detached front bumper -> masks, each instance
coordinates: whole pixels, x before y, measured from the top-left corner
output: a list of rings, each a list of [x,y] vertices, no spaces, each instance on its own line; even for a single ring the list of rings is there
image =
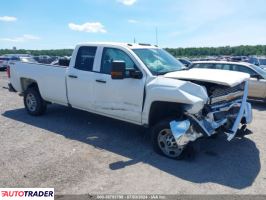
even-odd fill
[[[227,103],[220,104],[210,108],[208,113],[204,116],[194,115],[187,113],[185,114],[188,119],[181,121],[173,121],[170,123],[170,127],[173,134],[178,145],[182,146],[186,145],[189,141],[194,141],[198,138],[204,136],[210,136],[215,134],[218,128],[222,127],[225,132],[228,142],[234,138],[241,123],[245,125],[252,122],[252,109],[251,104],[247,102],[248,86],[248,82],[246,82],[245,85],[242,99],[238,99]]]

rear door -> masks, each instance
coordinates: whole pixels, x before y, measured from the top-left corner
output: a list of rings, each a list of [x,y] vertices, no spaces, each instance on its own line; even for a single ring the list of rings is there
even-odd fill
[[[69,102],[73,107],[88,110],[91,108],[92,102],[92,85],[94,82],[94,75],[93,68],[97,47],[93,46],[83,46],[79,48],[76,59],[75,64],[75,66],[70,66],[66,76],[67,82],[67,86],[68,100]]]
[[[144,72],[142,79],[127,78],[120,80],[116,80],[112,79],[110,74],[111,70],[112,61],[117,60],[124,61],[126,65],[126,69],[131,69],[138,68],[132,57],[122,49],[106,47],[102,49],[102,54],[101,61],[99,65],[98,73],[95,73],[94,77],[93,98],[94,96],[93,106],[98,112],[120,119],[137,123],[141,123],[141,119],[142,107],[144,92],[145,81],[145,77]]]

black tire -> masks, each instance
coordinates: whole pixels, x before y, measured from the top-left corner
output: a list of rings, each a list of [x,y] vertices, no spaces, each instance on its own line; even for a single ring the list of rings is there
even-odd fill
[[[25,108],[29,114],[35,116],[39,116],[45,113],[47,106],[46,102],[43,100],[41,96],[37,87],[29,87],[24,93],[24,104]],[[31,98],[33,101],[35,98],[35,102],[34,106],[30,106],[29,99]]]
[[[154,126],[152,127],[151,134],[152,145],[155,152],[161,155],[165,156],[169,158],[181,160],[182,159],[184,159],[185,155],[185,153],[187,149],[186,147],[181,150],[180,154],[170,155],[166,154],[161,148],[162,148],[162,146],[159,141],[159,135],[163,130],[168,129],[170,130],[170,123],[172,120],[170,119],[165,120],[161,121]]]

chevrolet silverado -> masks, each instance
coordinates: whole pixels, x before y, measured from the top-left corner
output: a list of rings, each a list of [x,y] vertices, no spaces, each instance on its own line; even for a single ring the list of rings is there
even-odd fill
[[[247,100],[249,74],[222,70],[202,69],[192,69],[188,70],[176,59],[164,50],[155,46],[144,44],[98,43],[84,43],[76,46],[68,66],[51,65],[13,61],[8,67],[7,71],[10,81],[9,86],[10,90],[16,91],[24,96],[24,104],[28,113],[35,116],[43,114],[50,103],[55,103],[79,109],[151,128],[151,139],[155,151],[168,157],[178,159],[182,158],[188,144],[202,137],[209,137],[220,132],[226,134],[228,141],[232,140],[240,127],[244,127],[252,121],[252,109]]]

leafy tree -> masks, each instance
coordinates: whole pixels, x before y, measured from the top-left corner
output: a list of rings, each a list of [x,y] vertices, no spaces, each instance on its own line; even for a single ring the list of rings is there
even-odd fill
[[[259,56],[266,55],[266,45],[260,45],[252,46],[246,45],[242,45],[240,46],[232,47],[228,46],[220,47],[205,47],[193,48],[195,47],[189,48],[166,48],[166,50],[174,56],[177,57],[203,57],[210,56],[227,55],[232,56],[230,55],[241,56],[257,55]],[[41,55],[56,56],[69,56],[73,53],[73,49],[62,49],[40,50],[32,50],[20,49],[16,50],[4,49],[0,49],[0,55],[9,54],[31,54],[35,56]]]
[[[189,48],[166,48],[166,50],[174,56],[177,57],[196,57],[215,56],[221,55],[236,56],[248,56],[252,55],[265,56],[266,54],[266,45],[260,45],[252,46],[246,45],[242,45],[240,46],[232,47],[228,46],[220,47],[209,47]]]
[[[6,49],[0,49],[0,55],[9,54],[30,54],[36,56],[42,55],[55,56],[71,56],[73,49],[62,49],[40,50],[32,50],[20,49],[16,50]]]

